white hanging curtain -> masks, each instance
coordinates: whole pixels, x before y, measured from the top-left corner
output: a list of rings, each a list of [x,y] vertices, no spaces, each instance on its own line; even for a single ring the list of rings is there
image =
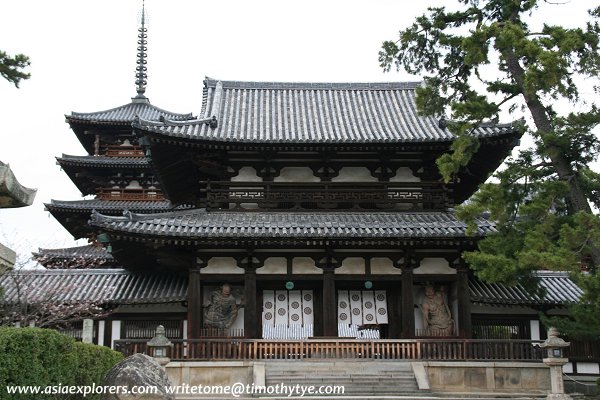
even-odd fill
[[[361,291],[349,291],[350,302],[351,312],[351,324],[361,326],[363,323],[362,294]]]
[[[363,291],[362,294],[363,318],[363,324],[376,324],[375,296],[373,291]]]
[[[338,293],[338,308],[337,306],[338,314],[338,325],[351,325],[351,312],[350,307],[349,294],[347,290],[339,290]]]
[[[312,290],[301,290],[302,298],[302,308],[303,320],[304,326],[309,327],[311,331],[310,336],[312,336],[312,329],[314,322],[314,298]]]
[[[272,327],[275,323],[275,305],[274,290],[264,290],[263,293],[263,309],[262,316],[263,326],[267,325]]]
[[[288,312],[289,316],[289,326],[303,326],[302,309],[302,298],[301,291],[297,290],[292,290],[294,291],[289,291],[289,308]]]
[[[288,291],[283,291],[277,290],[279,291],[275,291],[275,302],[276,310],[275,321],[275,325],[282,325],[287,326],[289,321],[288,316],[289,315],[288,308]]]
[[[293,291],[281,290],[275,291],[266,289],[263,293],[263,332],[262,337],[265,339],[303,339],[313,336],[314,309],[313,305],[314,303],[312,290],[306,290],[302,291],[298,290]]]
[[[388,319],[387,300],[386,291],[382,290],[378,290],[374,292],[375,296],[376,316],[376,320],[378,324],[388,324]]]

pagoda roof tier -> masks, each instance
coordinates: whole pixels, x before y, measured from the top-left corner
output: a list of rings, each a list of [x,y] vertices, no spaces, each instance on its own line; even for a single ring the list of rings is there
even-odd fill
[[[411,143],[452,141],[455,137],[438,118],[419,116],[416,105],[416,88],[423,86],[421,82],[369,83],[296,83],[221,81],[207,78],[204,82],[203,104],[201,112],[202,118],[195,121],[170,121],[166,116],[164,123],[142,117],[133,125],[138,129],[174,139],[232,143],[319,144]],[[477,137],[493,137],[515,132],[515,128],[510,124],[483,124],[473,131]]]
[[[57,163],[63,167],[68,166],[75,166],[91,168],[150,168],[150,163],[146,158],[140,157],[120,157],[98,156],[92,156],[88,155],[84,156],[78,156],[63,154],[62,157],[56,157]]]
[[[0,162],[0,208],[12,208],[28,206],[33,203],[37,190],[28,188],[23,186],[18,182],[9,165]]]
[[[133,121],[138,117],[145,120],[158,121],[163,118],[168,120],[179,121],[189,120],[195,118],[191,113],[183,114],[175,113],[168,111],[150,104],[147,98],[139,99],[134,98],[130,103],[110,109],[102,111],[85,113],[83,112],[72,112],[71,115],[65,115],[67,122],[71,124],[100,125],[115,125],[130,126]]]
[[[120,157],[98,156],[75,156],[62,154],[62,157],[56,157],[57,162],[66,173],[83,195],[88,195],[95,194],[99,186],[109,186],[109,181],[114,178],[117,172],[134,170],[141,171],[145,173],[151,173],[151,167],[149,162],[146,158],[140,157]]]
[[[27,300],[31,303],[77,303],[88,302],[112,305],[125,304],[178,303],[186,300],[187,288],[187,278],[175,275],[149,274],[141,274],[130,272],[120,269],[86,269],[82,270],[70,269],[42,270],[15,270],[0,276],[0,285],[4,290],[3,303],[16,304],[19,300],[19,289],[27,294]]]
[[[0,287],[4,287],[5,295],[2,302],[14,303],[18,300],[16,282],[27,288],[28,299],[33,302],[94,302],[108,304],[131,304],[176,303],[185,301],[188,286],[187,277],[174,274],[136,273],[121,269],[88,269],[82,270],[65,269],[61,270],[28,270],[12,271],[0,277]],[[470,295],[472,302],[495,305],[546,306],[560,306],[579,301],[582,291],[569,277],[566,272],[556,272],[540,271],[538,275],[540,286],[546,290],[541,294],[532,294],[519,284],[513,286],[485,283],[472,276],[469,281]]]
[[[139,201],[117,200],[106,200],[93,199],[89,200],[81,200],[71,201],[53,200],[49,203],[45,203],[46,210],[50,212],[75,238],[83,238],[87,237],[91,230],[88,222],[91,214],[95,210],[103,214],[112,215],[122,215],[124,210],[130,210],[137,213],[155,213],[174,210],[172,204],[168,201]]]
[[[39,248],[38,252],[34,252],[33,256],[35,260],[48,269],[74,268],[80,269],[85,268],[102,268],[115,267],[117,263],[109,252],[103,247],[95,245],[82,246],[66,248],[48,249]]]
[[[197,209],[150,215],[128,213],[124,216],[116,217],[93,213],[90,223],[96,227],[118,235],[144,235],[148,237],[179,239],[242,239],[271,238],[284,240],[291,238],[295,239],[394,238],[402,239],[419,238],[467,238],[467,224],[458,220],[452,212],[291,212],[207,212],[201,209]],[[474,237],[482,237],[496,231],[493,222],[481,218],[476,221],[477,227]]]
[[[75,112],[65,116],[66,120],[70,125],[80,142],[89,154],[93,154],[94,150],[95,134],[102,132],[111,136],[122,135],[128,136],[131,135],[131,123],[139,117],[145,120],[156,121],[163,119],[175,121],[182,121],[194,119],[194,117],[191,113],[185,114],[180,114],[171,112],[152,105],[146,97],[141,98],[133,98],[132,102],[118,107],[103,111],[87,113]]]

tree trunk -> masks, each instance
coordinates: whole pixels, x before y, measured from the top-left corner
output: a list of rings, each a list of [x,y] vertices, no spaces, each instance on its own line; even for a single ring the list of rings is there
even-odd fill
[[[542,103],[537,93],[526,90],[524,77],[525,73],[516,56],[512,50],[507,50],[504,54],[507,64],[508,70],[522,93],[526,104],[530,112],[537,130],[537,136],[544,142],[543,134],[553,132],[553,128],[545,107]],[[558,175],[560,180],[566,182],[569,188],[568,199],[573,212],[583,211],[591,214],[592,211],[586,196],[581,187],[569,162],[563,157],[562,150],[556,146],[547,146],[548,152],[548,156]],[[594,266],[600,265],[600,249],[594,246],[591,251]]]

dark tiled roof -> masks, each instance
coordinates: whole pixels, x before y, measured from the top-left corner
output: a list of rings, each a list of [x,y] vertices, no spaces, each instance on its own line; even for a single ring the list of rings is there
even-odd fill
[[[105,200],[94,199],[90,200],[77,200],[73,201],[51,200],[51,203],[45,203],[45,207],[50,211],[60,210],[67,211],[85,211],[90,212],[94,210],[101,212],[114,214],[114,212],[120,213],[124,210],[129,210],[133,212],[144,213],[153,213],[173,210],[172,204],[168,201],[139,201],[117,200]]]
[[[138,116],[146,120],[158,121],[162,118],[177,121],[189,120],[194,118],[192,114],[180,114],[167,111],[152,105],[146,101],[141,101],[135,98],[132,102],[112,109],[97,112],[87,113],[72,112],[71,115],[66,115],[67,122],[72,123],[114,124],[130,125]]]
[[[76,156],[63,154],[63,157],[56,157],[57,162],[62,166],[102,167],[138,168],[150,168],[150,162],[144,157],[119,157],[97,156]]]
[[[34,253],[34,256],[41,256],[61,258],[77,258],[81,257],[88,258],[94,258],[113,259],[112,255],[106,251],[106,249],[102,247],[90,245],[82,246],[67,248],[47,249],[39,248],[38,252]]]
[[[68,269],[64,270],[28,270],[12,271],[0,276],[0,285],[4,290],[3,302],[15,303],[19,300],[17,285],[21,287],[21,293],[26,293],[27,301],[32,303],[45,302],[53,303],[74,302],[96,302],[108,304],[156,303],[179,302],[186,300],[187,282],[185,277],[170,275],[132,273],[121,269],[109,269],[79,270]]]
[[[203,238],[278,237],[311,238],[353,238],[358,237],[381,238],[449,238],[466,236],[466,224],[458,220],[449,212],[423,212],[419,213],[399,212],[344,213],[326,212],[209,212],[202,210],[190,210],[154,215],[139,215],[133,214],[123,217],[111,217],[93,213],[91,221],[92,225],[112,231],[137,234],[145,234],[170,237]],[[495,231],[494,223],[480,218],[478,225],[477,236],[484,236]]]
[[[498,304],[529,304],[534,305],[543,304],[552,305],[578,302],[583,292],[569,277],[567,272],[540,271],[536,275],[539,279],[539,283],[544,290],[544,294],[540,295],[530,293],[520,284],[511,287],[499,284],[484,283],[475,278],[471,278],[469,283],[471,294],[473,301],[481,303]]]
[[[133,125],[144,130],[174,137],[188,139],[235,142],[314,143],[379,143],[451,141],[455,137],[446,129],[441,129],[437,118],[418,116],[415,102],[416,88],[422,84],[411,82],[385,83],[278,83],[222,81],[207,79],[205,85],[201,120],[182,123],[162,124],[153,122],[148,117]],[[475,131],[478,137],[496,136],[515,131],[511,125],[483,125]],[[204,120],[216,116],[218,126],[214,128]]]
[[[116,267],[117,263],[110,253],[108,253],[104,247],[90,245],[67,248],[49,249],[41,249],[33,253],[33,258],[46,268],[54,269],[67,268],[76,268],[80,269],[87,268],[103,268]]]
[[[13,271],[0,277],[0,285],[5,291],[4,301],[13,302],[17,301],[16,282],[26,289],[28,300],[32,302],[81,302],[86,301],[113,304],[156,303],[177,302],[186,301],[187,279],[183,276],[142,273],[134,273],[120,269],[97,269],[95,270],[39,270]],[[577,301],[582,292],[568,277],[568,273],[556,272],[540,272],[541,283],[547,290],[547,294],[542,298],[527,293],[524,289],[519,287],[511,289],[499,285],[485,284],[473,278],[470,282],[472,301],[493,304],[530,305],[559,305]]]

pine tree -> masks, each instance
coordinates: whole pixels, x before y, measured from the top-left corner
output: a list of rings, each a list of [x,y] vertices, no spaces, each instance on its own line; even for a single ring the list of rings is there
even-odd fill
[[[30,74],[23,71],[23,70],[30,65],[30,61],[28,57],[22,54],[18,54],[13,57],[8,55],[5,51],[0,51],[0,76],[12,83],[18,88],[21,80],[29,79]]]
[[[438,159],[437,163],[444,180],[451,181],[460,168],[467,168],[470,157],[478,150],[478,140],[469,134],[472,128],[486,121],[497,121],[500,113],[507,111],[518,115],[516,125],[532,138],[533,144],[507,160],[504,166],[466,203],[457,208],[458,217],[468,221],[484,212],[497,221],[498,233],[481,240],[478,251],[463,253],[464,257],[479,277],[487,281],[504,283],[531,282],[537,269],[568,270],[585,291],[580,304],[571,306],[572,321],[550,321],[572,336],[599,338],[600,332],[600,278],[597,272],[600,262],[600,217],[592,210],[600,208],[600,175],[589,166],[600,153],[600,142],[594,131],[600,123],[600,106],[591,102],[584,104],[581,99],[582,86],[599,94],[600,50],[600,6],[589,11],[589,21],[579,28],[545,25],[534,32],[526,22],[539,10],[541,0],[456,0],[456,11],[448,11],[444,8],[431,8],[408,28],[400,32],[399,40],[384,42],[379,59],[382,67],[387,70],[394,66],[413,74],[425,76],[425,86],[418,90],[417,104],[421,112],[428,115],[449,115],[449,129],[458,136],[451,151]],[[560,102],[571,102],[578,111],[562,114],[555,105]]]

